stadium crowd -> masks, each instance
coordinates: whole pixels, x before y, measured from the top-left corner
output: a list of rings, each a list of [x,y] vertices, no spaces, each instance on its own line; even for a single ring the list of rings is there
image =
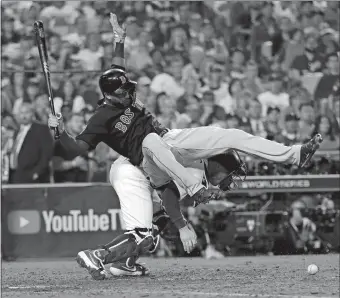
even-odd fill
[[[288,145],[305,141],[318,131],[325,137],[320,150],[327,152],[339,150],[340,114],[339,52],[339,1],[248,1],[243,2],[221,1],[196,1],[184,2],[154,1],[122,2],[86,1],[8,1],[2,3],[1,52],[2,69],[1,94],[3,182],[16,183],[106,181],[107,166],[118,156],[102,143],[90,155],[74,158],[54,143],[46,125],[49,108],[48,97],[33,31],[33,21],[42,20],[46,31],[53,92],[56,112],[63,113],[69,133],[76,135],[81,132],[101,97],[98,82],[99,75],[112,64],[114,46],[108,14],[113,11],[127,26],[126,59],[129,76],[138,82],[137,96],[168,128],[183,128],[211,125],[227,128],[238,128]],[[279,168],[248,160],[250,174],[293,174],[295,169]],[[307,171],[311,172],[339,173],[339,165],[333,159],[323,158]]]

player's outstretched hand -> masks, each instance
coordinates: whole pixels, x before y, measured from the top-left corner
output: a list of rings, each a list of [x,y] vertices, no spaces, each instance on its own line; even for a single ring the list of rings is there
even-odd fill
[[[186,225],[186,226],[180,229],[179,228],[181,242],[182,242],[184,250],[188,253],[189,253],[193,250],[197,243],[197,236],[194,230],[191,225]]]
[[[59,132],[62,133],[64,130],[64,124],[62,115],[58,113],[59,114],[53,115],[50,112],[48,119],[48,125],[50,129],[55,129],[57,127],[59,128]]]
[[[126,27],[124,23],[122,26],[119,25],[116,14],[112,13],[110,13],[110,21],[113,31],[114,36],[114,40],[119,43],[124,42],[126,35]]]

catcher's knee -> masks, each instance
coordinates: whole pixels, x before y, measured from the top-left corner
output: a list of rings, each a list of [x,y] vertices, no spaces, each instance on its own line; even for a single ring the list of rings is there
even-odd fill
[[[142,229],[136,228],[136,229],[128,231],[123,234],[117,238],[116,244],[112,245],[111,247],[107,249],[108,253],[105,257],[105,264],[112,263],[117,261],[126,259],[132,257],[137,257],[144,253],[149,251],[153,244],[154,240],[152,235],[152,231],[148,231],[147,229]]]

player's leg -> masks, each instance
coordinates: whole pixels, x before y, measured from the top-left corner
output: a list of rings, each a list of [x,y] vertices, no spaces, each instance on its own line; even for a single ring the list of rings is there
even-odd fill
[[[182,157],[174,150],[157,134],[151,133],[144,140],[142,146],[144,156],[143,163],[143,170],[150,179],[154,187],[160,187],[171,181],[175,181],[179,187],[185,190],[185,192],[191,196],[204,187],[199,179],[191,174],[183,164]]]
[[[87,269],[94,279],[105,279],[106,275],[104,269],[104,265],[112,263],[110,270],[113,275],[144,275],[149,272],[145,267],[135,262],[140,254],[149,251],[154,244],[154,238],[152,234],[152,217],[153,213],[152,194],[152,189],[149,182],[146,178],[141,170],[134,166],[127,160],[123,158],[119,158],[111,167],[110,176],[110,181],[116,192],[120,201],[122,216],[126,231],[124,234],[120,235],[105,245],[100,249],[82,251],[78,253],[77,260],[79,264]]]
[[[226,129],[214,127],[197,127],[199,128],[187,129],[171,132],[164,136],[164,141],[177,151],[179,155],[186,159],[205,159],[223,153],[227,149],[233,149],[258,157],[275,162],[293,164],[303,166],[312,156],[318,148],[322,140],[321,136],[317,135],[309,142],[303,145],[284,146],[283,144],[265,139],[261,137],[255,136],[238,129]]]

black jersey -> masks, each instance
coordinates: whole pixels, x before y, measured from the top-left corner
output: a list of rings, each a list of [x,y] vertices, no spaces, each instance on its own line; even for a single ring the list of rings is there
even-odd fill
[[[119,154],[128,158],[133,165],[140,165],[143,159],[142,148],[142,143],[145,137],[150,133],[154,133],[161,134],[168,130],[160,124],[144,107],[142,103],[137,99],[133,104],[125,108],[121,108],[105,104],[98,108],[95,113],[90,119],[89,122],[83,132],[79,134],[76,138],[85,142],[93,149],[102,141]]]

